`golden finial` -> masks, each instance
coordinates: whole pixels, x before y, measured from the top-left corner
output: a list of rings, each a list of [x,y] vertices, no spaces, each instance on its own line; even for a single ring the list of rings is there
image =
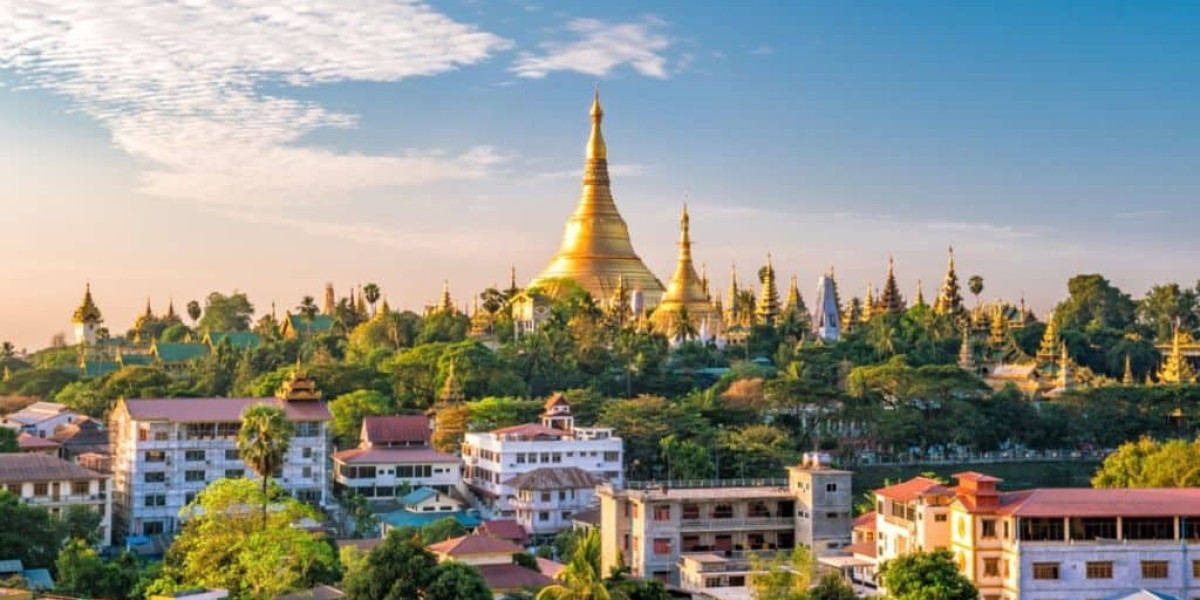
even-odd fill
[[[589,159],[607,159],[607,150],[601,129],[601,124],[604,113],[599,100],[598,83],[594,92],[594,98],[590,113],[592,124],[592,128],[588,143],[586,157]]]

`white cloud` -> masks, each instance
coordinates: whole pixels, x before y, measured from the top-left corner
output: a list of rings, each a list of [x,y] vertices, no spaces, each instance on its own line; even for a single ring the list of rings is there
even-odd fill
[[[482,61],[511,45],[507,40],[454,21],[415,0],[319,0],[281,4],[272,0],[179,1],[137,0],[12,0],[0,3],[0,68],[12,69],[23,86],[49,90],[64,96],[111,131],[114,146],[144,163],[143,188],[158,195],[215,203],[276,203],[380,185],[400,185],[478,177],[503,157],[489,148],[474,148],[458,154],[413,150],[395,157],[340,153],[298,145],[303,136],[322,127],[354,128],[356,116],[329,110],[317,102],[286,98],[274,89],[349,81],[392,81],[441,73]]]
[[[671,39],[661,32],[666,26],[665,21],[649,15],[638,22],[612,23],[594,19],[574,19],[568,23],[567,29],[579,37],[573,42],[545,42],[540,45],[543,52],[539,54],[523,52],[511,68],[519,77],[542,78],[555,71],[574,71],[598,77],[606,77],[614,68],[627,64],[640,74],[661,79],[668,78],[667,59],[662,53],[671,46]]]
[[[764,56],[773,54],[774,50],[770,46],[762,45],[750,51],[750,54]]]

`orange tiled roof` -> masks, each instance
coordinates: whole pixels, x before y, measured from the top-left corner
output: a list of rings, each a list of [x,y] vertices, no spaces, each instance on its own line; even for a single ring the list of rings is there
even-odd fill
[[[945,484],[933,479],[918,476],[904,482],[876,490],[875,494],[900,502],[910,502],[924,496],[930,495],[941,496],[952,496],[953,492]]]

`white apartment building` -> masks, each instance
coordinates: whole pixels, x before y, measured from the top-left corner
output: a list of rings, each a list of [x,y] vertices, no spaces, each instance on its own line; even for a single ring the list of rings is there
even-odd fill
[[[61,517],[70,507],[77,506],[87,507],[102,515],[99,538],[102,545],[110,545],[112,540],[113,507],[109,476],[52,456],[34,453],[0,453],[0,488],[12,493],[28,504],[46,508],[53,517]]]
[[[335,486],[337,490],[351,490],[369,499],[393,499],[399,494],[424,487],[447,493],[461,482],[461,460],[456,456],[438,452],[431,447],[429,419],[423,415],[400,415],[396,416],[374,416],[363,418],[360,446],[333,454]]]
[[[515,519],[530,536],[550,537],[559,532],[573,527],[572,516],[594,504],[596,487],[606,481],[602,478],[576,467],[542,467],[513,477],[505,481],[505,485],[515,490],[516,495],[509,505],[516,511]]]
[[[211,483],[222,478],[257,477],[241,459],[237,446],[241,415],[246,408],[261,403],[276,405],[284,409],[294,429],[285,464],[273,479],[295,497],[307,502],[324,505],[329,499],[329,410],[313,383],[300,373],[284,385],[277,398],[208,398],[126,399],[118,402],[109,420],[113,446],[112,465],[114,476],[114,522],[117,535],[151,535],[177,531],[180,511]]]
[[[60,425],[68,425],[80,418],[80,414],[59,403],[39,401],[0,419],[0,425],[18,432],[23,432],[42,438],[50,437]]]
[[[479,433],[467,433],[463,442],[464,482],[494,518],[518,518],[518,504],[536,521],[541,521],[540,512],[554,513],[562,529],[569,528],[569,514],[564,520],[563,513],[573,511],[578,499],[570,497],[559,500],[559,494],[554,494],[549,501],[542,502],[540,491],[534,504],[520,499],[518,492],[510,483],[517,476],[544,468],[559,469],[576,468],[593,476],[620,485],[623,481],[623,440],[615,436],[614,429],[575,427],[569,404],[561,395],[556,394],[546,401],[540,424],[527,424]]]

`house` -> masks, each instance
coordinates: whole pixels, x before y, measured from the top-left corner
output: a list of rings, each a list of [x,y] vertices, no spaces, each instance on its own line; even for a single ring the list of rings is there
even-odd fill
[[[537,490],[536,500],[522,500],[519,491],[510,484],[534,485],[533,480],[580,481],[579,472],[588,474],[592,481],[601,480],[619,484],[623,482],[623,440],[616,436],[613,429],[576,427],[569,403],[561,394],[554,394],[545,404],[540,423],[531,423],[485,432],[469,432],[464,436],[463,457],[466,464],[462,478],[470,490],[480,499],[484,508],[494,518],[515,518],[523,524],[540,524],[537,533],[549,533],[570,527],[569,513],[584,508],[577,495],[552,493],[549,501],[541,501],[541,490]],[[541,469],[557,470],[555,474],[544,470],[541,475],[515,479],[519,476]]]
[[[44,508],[54,517],[62,517],[69,508],[78,506],[92,509],[101,515],[99,539],[104,546],[112,543],[113,503],[110,491],[111,477],[53,456],[37,453],[9,453],[0,455],[0,486],[26,503]]]
[[[38,453],[58,457],[60,450],[60,445],[56,442],[52,440],[38,437],[29,433],[22,432],[17,437],[17,441],[20,452],[27,453]]]
[[[381,519],[385,536],[391,528],[413,527],[418,528],[448,517],[453,518],[465,527],[475,527],[480,525],[480,519],[467,511],[463,502],[445,492],[425,487],[413,491],[398,499],[402,506],[397,510],[382,515]]]
[[[273,398],[213,398],[119,399],[110,418],[116,530],[122,536],[163,534],[178,530],[180,511],[212,482],[222,478],[255,477],[241,458],[236,442],[243,410],[260,403],[283,408],[294,429],[284,465],[275,481],[297,499],[323,506],[329,502],[327,452],[331,415],[314,383],[299,369]]]
[[[62,448],[61,454],[64,459],[73,460],[80,455],[89,453],[106,454],[110,452],[108,433],[101,422],[86,416],[81,416],[72,423],[58,426],[49,438],[60,444]]]
[[[516,545],[523,547],[528,546],[530,542],[528,533],[522,525],[515,520],[509,519],[499,519],[486,521],[478,528],[477,533],[485,534],[494,537],[511,542]]]
[[[606,572],[623,561],[635,577],[656,578],[668,584],[690,586],[693,593],[707,587],[745,587],[747,576],[731,576],[729,571],[751,561],[750,553],[788,551],[800,545],[812,548],[816,557],[840,552],[851,541],[851,472],[828,467],[817,455],[807,455],[802,465],[789,467],[787,479],[743,481],[672,482],[671,486],[655,482],[618,484],[606,483],[597,488],[601,513],[602,570]],[[734,564],[712,562],[712,555],[734,559]],[[720,577],[707,575],[717,568],[726,569]],[[687,570],[696,576],[689,580]]]
[[[365,417],[363,421],[359,447],[333,454],[335,488],[339,493],[344,490],[351,490],[369,499],[393,499],[398,493],[420,487],[429,487],[446,494],[461,481],[461,461],[458,457],[436,451],[430,446],[430,430],[427,417],[419,415]]]
[[[45,438],[50,436],[58,426],[72,423],[82,415],[60,403],[39,401],[0,419],[0,425],[18,432],[24,432],[38,437]]]
[[[572,528],[571,515],[590,506],[595,499],[595,488],[606,480],[572,465],[572,467],[542,467],[522,473],[504,481],[504,485],[515,491],[515,496],[510,504],[516,514],[516,521],[533,536],[550,537],[560,531]]]
[[[524,553],[524,549],[505,540],[482,534],[471,534],[430,545],[426,548],[441,562],[453,561],[472,565],[478,569],[488,587],[496,596],[523,591],[533,591],[551,584],[555,581],[546,575],[515,563],[515,556]]]

